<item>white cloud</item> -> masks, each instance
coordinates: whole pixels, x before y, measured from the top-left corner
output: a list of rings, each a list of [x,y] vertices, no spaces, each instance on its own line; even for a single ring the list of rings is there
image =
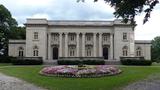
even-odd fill
[[[49,15],[45,14],[35,14],[32,16],[27,18],[42,18],[51,19]]]
[[[135,38],[139,40],[141,39],[146,40],[150,40],[157,36],[160,36],[160,32],[159,28],[160,22],[160,10],[157,8],[152,12],[151,17],[147,23],[143,25],[143,22],[144,14],[140,16],[137,16],[136,19],[138,25],[137,26],[135,30]]]
[[[26,20],[26,18],[45,18],[55,20],[113,20],[114,18],[113,11],[114,13],[114,8],[112,8],[103,1],[105,0],[100,0],[97,2],[92,2],[95,0],[85,0],[85,3],[80,2],[78,3],[77,4],[77,0],[0,0],[1,5],[2,4],[9,9],[9,10],[16,19],[21,26]],[[152,14],[150,20],[144,25],[142,24],[143,20],[144,14],[136,17],[137,24],[138,24],[135,31],[135,38],[138,39],[143,39],[145,40],[150,39],[150,40],[154,38],[156,36],[160,36],[159,24],[160,20],[160,6],[159,4]]]

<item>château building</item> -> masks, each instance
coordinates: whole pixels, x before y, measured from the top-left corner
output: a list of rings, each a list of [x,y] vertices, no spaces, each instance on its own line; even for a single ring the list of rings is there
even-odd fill
[[[27,19],[27,22],[25,23],[26,29],[26,40],[9,40],[9,56],[20,57],[18,56],[29,57],[42,57],[44,61],[45,60],[57,60],[63,58],[63,59],[67,58],[71,59],[92,58],[96,59],[99,58],[107,60],[120,60],[120,57],[143,57],[146,59],[151,59],[151,55],[150,51],[151,47],[151,41],[147,40],[134,40],[134,31],[135,25],[132,25],[128,23],[122,23],[121,20],[107,21],[90,21],[62,20],[57,20],[35,19]]]

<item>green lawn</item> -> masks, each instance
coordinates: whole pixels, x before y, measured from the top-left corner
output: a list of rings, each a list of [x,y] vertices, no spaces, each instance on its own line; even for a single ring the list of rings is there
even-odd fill
[[[4,73],[5,74],[17,77],[32,83],[39,86],[46,88],[50,90],[113,90],[113,89],[117,90],[121,89],[119,88],[125,86],[128,84],[135,81],[143,79],[149,76],[150,75],[160,72],[160,67],[153,67],[149,66],[143,67],[121,67],[121,68],[123,71],[123,73],[119,75],[115,76],[111,76],[100,78],[66,78],[48,77],[42,76],[37,73],[41,70],[42,66],[19,66],[15,67],[9,66],[11,67],[6,67],[0,68],[0,72]]]
[[[0,63],[0,66],[9,66],[13,64],[10,63]]]

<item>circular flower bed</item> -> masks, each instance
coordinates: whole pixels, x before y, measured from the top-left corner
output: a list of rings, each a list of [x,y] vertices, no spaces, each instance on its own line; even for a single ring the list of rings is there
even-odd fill
[[[113,66],[105,65],[97,65],[93,66],[93,65],[91,66],[87,65],[83,66],[71,65],[61,65],[59,66],[55,66],[47,67],[43,68],[40,72],[40,74],[48,76],[52,76],[65,77],[78,77],[76,78],[81,77],[100,77],[110,75],[114,75],[118,74],[122,72],[119,68]]]

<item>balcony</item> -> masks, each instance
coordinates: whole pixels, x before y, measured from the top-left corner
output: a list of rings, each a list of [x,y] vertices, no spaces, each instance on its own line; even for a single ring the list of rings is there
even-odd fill
[[[102,44],[105,45],[110,45],[110,41],[103,41]]]
[[[85,44],[88,45],[93,45],[93,41],[85,41]]]
[[[59,45],[59,41],[51,41],[51,45]]]
[[[68,44],[71,45],[76,45],[76,41],[69,41]]]

